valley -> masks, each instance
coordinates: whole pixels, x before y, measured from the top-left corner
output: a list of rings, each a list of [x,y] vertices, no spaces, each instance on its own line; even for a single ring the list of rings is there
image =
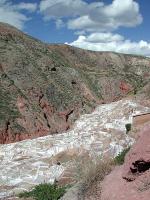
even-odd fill
[[[92,159],[93,163],[96,159],[105,160],[108,158],[114,158],[125,149],[136,143],[139,137],[139,131],[143,130],[145,125],[149,125],[150,101],[150,58],[148,57],[110,52],[99,52],[84,50],[64,44],[46,44],[24,33],[12,26],[0,22],[0,199],[6,199],[15,194],[28,190],[41,183],[52,183],[56,182],[61,185],[76,183],[76,175],[80,174],[77,170],[79,161]],[[104,184],[104,197],[107,193],[107,189]],[[110,179],[106,177],[106,186]],[[114,189],[118,188],[117,183],[114,185]],[[143,144],[147,145],[146,138]],[[98,181],[98,188],[100,184]],[[143,161],[149,163],[149,161]]]
[[[31,140],[26,140],[12,144],[0,145],[0,175],[1,179],[0,184],[0,197],[8,196],[13,194],[13,192],[18,192],[22,190],[26,190],[42,182],[48,182],[52,183],[56,180],[66,183],[73,177],[73,173],[68,173],[73,166],[77,167],[77,160],[82,159],[82,157],[91,157],[94,159],[98,157],[102,158],[106,156],[114,157],[124,149],[132,145],[135,140],[133,136],[127,135],[125,125],[133,122],[133,115],[150,112],[150,108],[142,106],[133,100],[122,100],[117,102],[99,106],[90,114],[82,115],[75,123],[72,130],[63,133],[41,137]]]

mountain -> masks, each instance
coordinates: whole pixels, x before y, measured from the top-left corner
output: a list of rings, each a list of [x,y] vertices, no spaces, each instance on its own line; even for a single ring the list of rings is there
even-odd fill
[[[98,104],[106,103],[118,100],[128,95],[135,94],[147,86],[150,79],[150,59],[146,57],[131,55],[112,53],[114,52],[96,52],[84,50],[66,45],[54,45],[46,44],[25,34],[8,24],[0,23],[0,143],[8,143],[22,140],[28,138],[34,138],[40,136],[59,133],[68,130],[80,114],[91,112]]]

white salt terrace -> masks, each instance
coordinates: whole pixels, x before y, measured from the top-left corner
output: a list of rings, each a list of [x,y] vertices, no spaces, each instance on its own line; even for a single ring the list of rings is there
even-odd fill
[[[70,164],[70,160],[59,165],[55,162],[53,162],[53,158],[62,152],[71,150],[76,148],[79,152],[85,149],[91,156],[93,152],[99,155],[110,152],[112,156],[115,156],[126,147],[132,144],[134,140],[126,134],[125,124],[132,123],[132,116],[138,114],[146,112],[150,112],[150,108],[144,107],[131,100],[122,100],[117,102],[105,105],[101,105],[97,107],[93,113],[84,115],[79,118],[74,125],[73,129],[65,133],[53,135],[46,136],[31,140],[27,140],[11,144],[0,145],[0,198],[11,195],[14,192],[18,192],[23,190],[27,190],[37,184],[44,182],[52,182],[62,176],[66,168]]]

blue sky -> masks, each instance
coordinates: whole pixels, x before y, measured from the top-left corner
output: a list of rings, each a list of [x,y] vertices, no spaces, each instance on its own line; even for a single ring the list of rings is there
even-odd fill
[[[150,44],[149,23],[150,15],[149,11],[150,5],[150,1],[146,0],[74,0],[5,0],[0,0],[0,21],[9,23],[29,34],[45,42],[52,43],[65,43],[82,48],[98,51],[113,51],[127,53],[142,54],[148,56],[150,55]]]

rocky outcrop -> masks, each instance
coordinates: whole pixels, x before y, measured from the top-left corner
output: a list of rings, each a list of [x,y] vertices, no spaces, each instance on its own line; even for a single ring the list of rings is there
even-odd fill
[[[111,174],[106,177],[102,185],[102,195],[101,200],[106,200],[104,199],[111,200],[148,200],[150,197],[150,125],[149,125],[144,128],[140,134],[139,138],[137,142],[131,149],[127,155],[125,159],[125,164],[124,162],[123,166],[117,167],[115,169]]]
[[[98,104],[111,102],[121,99],[129,94],[135,93],[149,82],[150,78],[150,59],[140,56],[126,55],[109,52],[93,52],[80,49],[65,45],[48,45],[25,34],[13,27],[6,24],[0,23],[0,110],[0,143],[8,143],[50,134],[54,134],[68,130],[77,118],[82,114],[91,112]]]

